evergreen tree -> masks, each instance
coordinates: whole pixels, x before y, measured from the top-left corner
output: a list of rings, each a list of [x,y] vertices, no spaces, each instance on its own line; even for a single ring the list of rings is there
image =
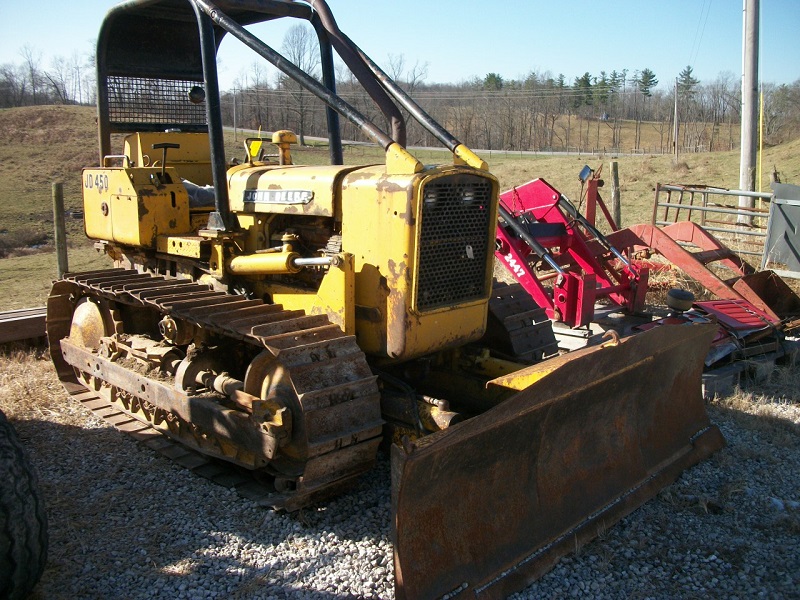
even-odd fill
[[[503,88],[504,82],[502,76],[497,73],[492,72],[487,74],[484,78],[483,83],[483,90],[495,91],[499,90]]]
[[[618,92],[622,86],[622,74],[613,69],[609,76],[609,81],[610,91],[614,92]]]
[[[652,89],[658,85],[658,80],[655,75],[655,73],[648,68],[644,68],[640,73],[638,82],[639,90],[645,97],[652,97]]]
[[[543,83],[538,74],[534,70],[528,74],[528,75],[524,81],[523,86],[526,89],[535,89],[542,83]]]
[[[599,77],[595,79],[595,97],[600,105],[604,105],[608,102],[611,89],[611,83],[609,78],[605,71],[601,71]]]
[[[678,90],[681,95],[692,95],[694,92],[694,88],[700,81],[692,76],[693,68],[688,64],[680,73],[678,79]]]
[[[582,76],[576,78],[573,86],[575,93],[573,104],[575,108],[585,105],[589,106],[593,104],[592,77],[589,72],[585,72]]]

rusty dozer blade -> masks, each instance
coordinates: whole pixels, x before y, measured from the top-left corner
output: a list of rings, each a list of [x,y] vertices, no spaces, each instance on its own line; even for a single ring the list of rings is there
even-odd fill
[[[395,572],[397,597],[406,599],[448,597],[502,598],[537,579],[554,565],[558,559],[638,507],[677,478],[681,471],[704,459],[725,444],[719,429],[708,421],[701,393],[702,362],[717,328],[713,325],[662,326],[607,347],[594,347],[564,355],[489,383],[523,390],[479,416],[392,451],[393,506],[395,525]]]

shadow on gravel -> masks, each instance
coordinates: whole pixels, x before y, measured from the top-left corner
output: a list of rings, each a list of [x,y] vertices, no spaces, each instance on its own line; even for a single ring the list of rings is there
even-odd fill
[[[188,472],[121,433],[95,421],[85,427],[61,424],[46,420],[26,420],[13,422],[37,469],[51,525],[48,565],[32,598],[39,600],[89,598],[314,598],[324,599],[393,597],[392,551],[390,541],[390,499],[388,458],[382,456],[376,469],[365,476],[351,492],[320,506],[286,515],[256,506],[234,492]]]
[[[797,441],[800,444],[800,423],[796,423],[786,418],[769,414],[753,414],[739,410],[718,405],[714,405],[709,411],[713,416],[715,412],[722,417],[734,421],[743,429],[762,432],[768,435],[786,433],[798,436]]]

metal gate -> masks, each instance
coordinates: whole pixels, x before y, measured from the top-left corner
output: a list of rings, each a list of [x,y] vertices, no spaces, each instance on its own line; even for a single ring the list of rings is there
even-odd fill
[[[762,201],[770,202],[772,193],[753,192],[712,187],[701,185],[656,184],[652,224],[659,226],[669,225],[680,221],[693,221],[722,241],[738,254],[762,257],[764,253],[769,208],[761,206]],[[757,199],[756,206],[751,209],[738,207],[738,198],[743,196]]]

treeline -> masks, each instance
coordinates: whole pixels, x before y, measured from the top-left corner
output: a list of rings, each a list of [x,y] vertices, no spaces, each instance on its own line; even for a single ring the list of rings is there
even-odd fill
[[[601,72],[597,77],[587,72],[569,82],[564,75],[532,72],[523,80],[505,80],[495,73],[462,84],[425,84],[416,69],[394,77],[428,113],[470,147],[486,150],[584,151],[669,153],[673,151],[676,88],[678,97],[678,145],[681,152],[732,150],[740,146],[741,83],[732,75],[722,75],[712,82],[699,82],[688,66],[671,86],[661,85],[652,70]],[[258,71],[240,80],[241,88],[226,94],[222,102],[226,124],[242,128],[271,130],[289,127],[304,136],[326,136],[323,104],[283,77],[270,82],[258,77]],[[764,136],[766,144],[775,144],[800,136],[800,80],[790,85],[764,85]],[[339,94],[375,123],[385,127],[385,120],[360,86],[347,75],[336,84]],[[436,145],[435,139],[417,124],[408,122],[409,145]],[[355,140],[366,139],[355,126],[343,122],[343,138]]]
[[[94,104],[96,97],[95,72],[92,59],[76,52],[70,57],[56,56],[46,66],[41,53],[26,45],[20,52],[21,62],[0,65],[0,108],[8,108],[24,106],[56,104]]]
[[[522,80],[506,80],[497,72],[460,84],[426,84],[426,67],[415,64],[408,69],[402,56],[390,56],[385,69],[431,115],[471,148],[487,150],[548,150],[672,152],[676,141],[679,150],[692,152],[735,149],[739,145],[741,94],[739,80],[731,74],[719,76],[714,82],[702,82],[694,77],[691,65],[661,82],[651,69],[602,71],[596,75],[587,72],[571,80],[548,72],[532,72]],[[255,65],[222,100],[225,123],[242,128],[270,130],[287,127],[299,133],[301,144],[306,136],[326,136],[324,106],[289,78],[280,75],[272,80],[265,68]],[[764,136],[767,143],[777,143],[800,136],[800,80],[790,85],[764,85]],[[307,72],[319,78],[319,62],[315,39],[309,29],[297,24],[288,31],[280,49],[287,58]],[[337,75],[339,94],[375,124],[386,126],[384,118],[349,72],[342,67]],[[408,119],[408,145],[431,145],[436,142],[422,127]],[[364,140],[362,133],[351,123],[342,123],[343,139]]]
[[[520,80],[509,80],[496,73],[458,84],[426,84],[426,65],[406,65],[403,56],[389,56],[385,69],[437,120],[468,146],[482,150],[585,151],[671,153],[675,126],[675,98],[677,92],[678,146],[681,153],[738,149],[741,96],[739,79],[730,73],[708,83],[695,79],[691,67],[685,67],[676,80],[648,69],[601,71],[598,75],[587,72],[571,79],[546,72],[532,72]],[[290,80],[256,64],[239,78],[234,89],[224,93],[221,101],[225,125],[256,130],[294,129],[301,136],[326,136],[325,109],[321,102]],[[0,108],[48,104],[94,104],[96,93],[92,60],[75,53],[71,58],[55,57],[46,66],[40,54],[27,46],[20,51],[21,63],[0,65]],[[788,85],[764,84],[764,140],[769,145],[800,137],[800,80]],[[314,40],[303,27],[291,27],[281,48],[285,57],[318,78],[319,62]],[[337,73],[337,92],[376,124],[386,127],[384,118],[348,70],[340,67]],[[437,145],[431,135],[408,118],[408,145]],[[342,137],[347,140],[365,140],[359,129],[342,118]]]

